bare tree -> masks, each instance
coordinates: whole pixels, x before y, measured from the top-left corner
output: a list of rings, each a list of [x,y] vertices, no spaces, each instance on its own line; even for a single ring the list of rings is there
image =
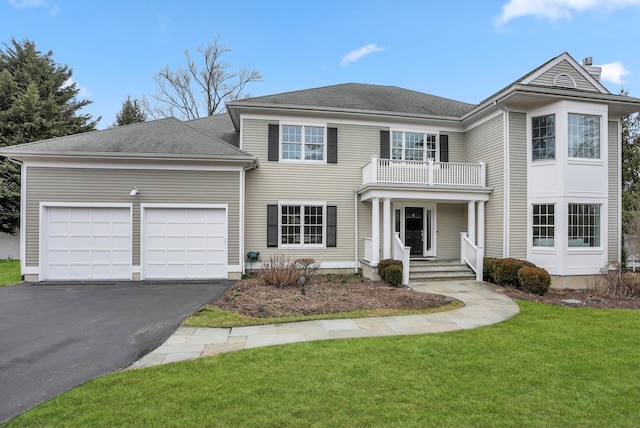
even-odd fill
[[[195,51],[200,54],[200,61],[196,61],[190,51],[185,49],[186,66],[174,70],[170,69],[168,65],[163,67],[154,77],[157,87],[156,93],[150,96],[160,104],[152,105],[147,97],[143,97],[142,106],[149,115],[154,118],[176,116],[189,120],[198,118],[204,115],[213,115],[224,110],[224,102],[240,99],[248,97],[243,92],[247,84],[254,82],[262,81],[262,74],[257,70],[252,70],[245,67],[234,70],[222,57],[231,50],[219,41],[219,36],[215,37],[214,41],[205,46],[200,46]]]

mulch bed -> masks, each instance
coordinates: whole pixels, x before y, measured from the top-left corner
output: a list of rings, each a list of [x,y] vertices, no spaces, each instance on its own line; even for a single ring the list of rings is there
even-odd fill
[[[238,282],[227,291],[213,306],[220,309],[234,311],[247,316],[264,318],[279,317],[296,314],[310,315],[343,312],[366,309],[424,309],[435,308],[451,303],[453,299],[443,296],[417,292],[404,287],[391,287],[386,282],[364,280],[355,276],[318,276],[305,285],[305,294],[303,295],[300,286],[280,288],[262,285],[258,278],[246,279]],[[543,296],[532,295],[510,287],[504,289],[505,294],[512,298],[568,307],[617,309],[640,309],[640,297],[626,298],[615,298],[606,296],[596,290],[570,289],[552,289]],[[580,303],[570,302],[577,299]]]
[[[449,297],[417,292],[404,287],[395,288],[382,281],[370,281],[351,276],[322,277],[318,276],[305,285],[305,294],[303,295],[300,287],[291,287],[279,288],[272,286],[261,285],[258,279],[247,279],[240,281],[230,288],[213,306],[220,309],[234,311],[248,316],[264,318],[285,316],[291,314],[302,314],[306,315],[344,312],[365,309],[426,309],[439,307],[455,301]]]

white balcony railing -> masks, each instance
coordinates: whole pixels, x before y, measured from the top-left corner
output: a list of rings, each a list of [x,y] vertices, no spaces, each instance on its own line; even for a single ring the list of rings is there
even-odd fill
[[[362,167],[363,177],[362,184],[383,183],[438,185],[472,186],[485,187],[485,162],[471,163],[437,162],[432,160],[424,161],[405,161],[374,158]]]

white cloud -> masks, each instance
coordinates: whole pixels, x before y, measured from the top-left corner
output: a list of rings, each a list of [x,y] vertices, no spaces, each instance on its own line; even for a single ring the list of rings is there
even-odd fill
[[[59,5],[56,3],[50,3],[46,0],[8,0],[10,5],[17,9],[42,8],[49,8],[49,14],[53,16],[57,15],[60,11]]]
[[[76,89],[79,89],[78,96],[81,97],[88,97],[92,94],[88,91],[87,87],[80,86],[77,81],[76,82],[73,78],[69,78],[62,84],[62,88],[66,88],[76,84]]]
[[[369,44],[358,49],[350,52],[344,56],[340,65],[344,67],[362,58],[363,57],[375,52],[385,51],[385,48],[377,46],[376,44]]]
[[[547,19],[554,21],[561,19],[570,20],[573,12],[580,12],[593,9],[610,10],[632,6],[640,6],[640,0],[510,0],[502,6],[502,13],[496,18],[495,22],[499,25],[505,24],[512,19],[524,16],[533,16],[537,18]]]
[[[622,77],[626,75],[631,73],[627,70],[621,62],[614,62],[607,64],[599,65],[602,69],[601,79],[613,83],[623,85]]]

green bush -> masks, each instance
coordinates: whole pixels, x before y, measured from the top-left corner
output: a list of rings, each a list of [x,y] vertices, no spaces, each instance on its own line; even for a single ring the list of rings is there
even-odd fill
[[[384,259],[379,261],[378,266],[378,273],[381,278],[386,281],[387,281],[386,276],[386,269],[391,266],[400,266],[401,270],[402,268],[402,261],[397,260],[393,259]]]
[[[488,257],[484,257],[483,260],[483,281],[495,283],[494,272],[494,263],[496,259]]]
[[[402,284],[403,274],[403,270],[401,266],[396,264],[388,266],[384,271],[385,275],[385,279],[391,286],[397,287]]]
[[[520,289],[526,292],[533,294],[544,295],[549,290],[551,282],[551,278],[549,274],[545,269],[536,267],[524,266],[516,273],[519,280]]]
[[[520,284],[518,277],[518,271],[523,267],[535,267],[535,265],[525,260],[522,260],[510,258],[504,259],[496,259],[494,262],[494,275],[495,283],[502,286],[510,286],[515,288],[519,288]]]

